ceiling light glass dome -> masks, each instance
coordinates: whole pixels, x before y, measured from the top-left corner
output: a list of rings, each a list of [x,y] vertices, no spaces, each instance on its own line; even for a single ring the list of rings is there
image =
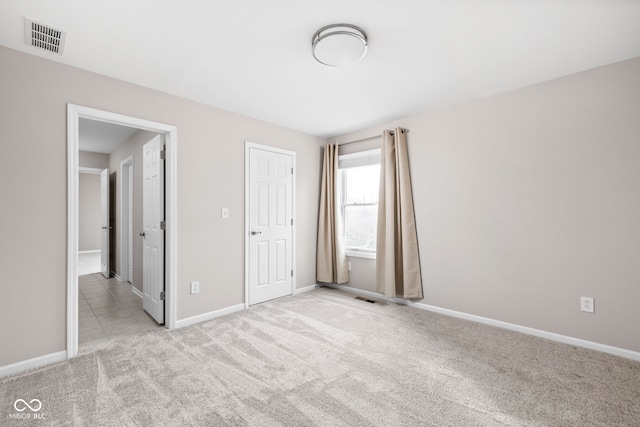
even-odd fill
[[[367,37],[365,32],[358,27],[350,24],[332,24],[322,28],[315,33],[312,40],[312,52],[315,59],[324,65],[336,67],[347,65],[358,61],[367,53]]]

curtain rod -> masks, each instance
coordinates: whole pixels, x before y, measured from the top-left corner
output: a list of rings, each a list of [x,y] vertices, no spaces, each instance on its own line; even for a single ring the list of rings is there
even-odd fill
[[[372,136],[357,140],[346,142],[339,142],[335,145],[340,146],[341,146],[359,142],[361,142],[383,137],[381,136],[383,135],[374,135],[376,136]]]
[[[382,137],[381,133],[380,135],[376,135],[364,138],[357,140],[345,142],[337,142],[336,144],[337,146],[341,146],[359,142],[362,142],[370,140],[377,138],[381,138]],[[401,132],[405,133],[408,132],[408,129],[400,128]],[[394,132],[395,131],[391,131],[392,136]]]

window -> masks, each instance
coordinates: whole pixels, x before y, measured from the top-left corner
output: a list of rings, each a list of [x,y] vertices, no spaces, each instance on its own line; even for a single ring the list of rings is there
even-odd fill
[[[339,156],[339,165],[341,180],[341,192],[342,210],[345,238],[345,243],[347,255],[352,256],[370,258],[375,258],[377,227],[377,217],[380,167],[380,150],[374,150]]]

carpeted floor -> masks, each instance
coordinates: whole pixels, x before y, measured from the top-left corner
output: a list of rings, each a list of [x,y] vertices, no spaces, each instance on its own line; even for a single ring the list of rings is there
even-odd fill
[[[115,425],[179,425],[404,426],[427,425],[439,426],[500,425],[525,426],[640,426],[640,363],[634,361],[403,306],[381,303],[372,304],[336,290],[318,289],[311,292],[258,305],[251,309],[174,331],[161,330],[121,339],[68,361],[0,380],[0,425]],[[14,401],[38,399],[43,407],[36,413],[15,411]],[[17,419],[17,414],[37,415],[45,419]]]

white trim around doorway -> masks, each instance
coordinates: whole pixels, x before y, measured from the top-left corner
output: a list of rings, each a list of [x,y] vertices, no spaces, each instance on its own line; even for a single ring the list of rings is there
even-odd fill
[[[78,170],[79,173],[93,174],[97,174],[99,175],[103,169],[103,168],[82,167],[81,167],[79,167]]]
[[[120,195],[121,197],[121,216],[121,231],[120,235],[121,249],[121,255],[120,264],[121,268],[120,281],[127,281],[133,284],[133,277],[130,277],[129,271],[132,267],[132,256],[133,247],[130,242],[129,229],[129,224],[133,217],[133,201],[131,197],[133,182],[131,181],[130,172],[134,169],[133,156],[129,156],[120,163],[121,189]]]
[[[165,304],[165,324],[168,329],[176,328],[177,302],[177,183],[177,127],[170,125],[72,104],[67,104],[67,218],[67,344],[66,352],[67,358],[74,357],[78,351],[78,279],[77,275],[78,227],[78,176],[79,120],[83,118],[165,134],[166,152],[165,175],[166,180],[165,197],[166,244],[165,285],[166,295]]]

